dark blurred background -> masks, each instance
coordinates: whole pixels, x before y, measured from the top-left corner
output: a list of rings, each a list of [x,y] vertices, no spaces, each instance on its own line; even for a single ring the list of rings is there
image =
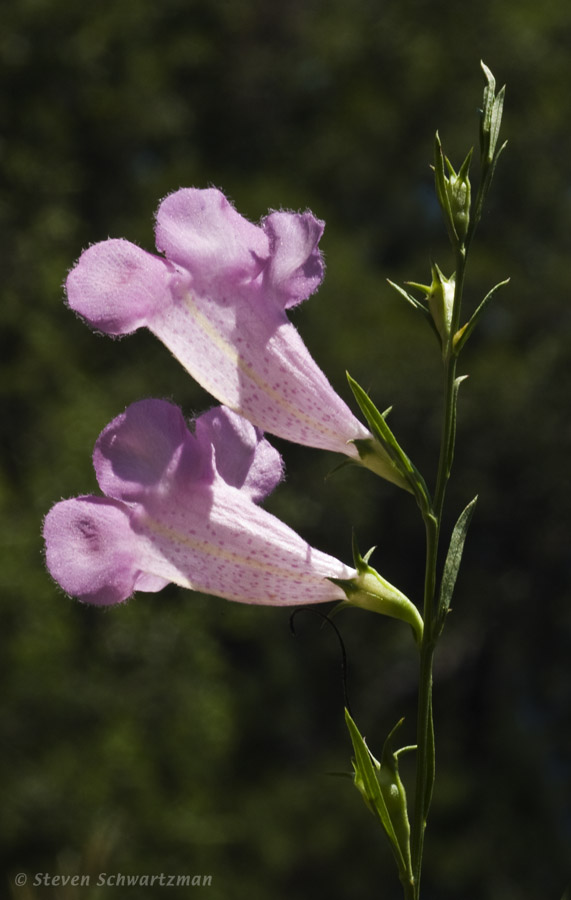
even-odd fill
[[[152,216],[160,198],[181,186],[220,186],[243,214],[256,221],[270,208],[309,208],[328,223],[322,243],[328,265],[324,287],[292,316],[313,354],[347,402],[346,367],[383,409],[392,404],[391,424],[431,484],[435,470],[440,429],[440,377],[437,345],[423,321],[387,286],[386,279],[428,282],[431,257],[450,275],[451,258],[435,201],[430,169],[435,128],[456,165],[476,140],[483,81],[480,58],[508,85],[504,135],[509,141],[472,254],[466,296],[467,313],[498,280],[511,276],[464,353],[457,461],[449,496],[446,530],[476,492],[479,496],[454,605],[438,657],[436,679],[438,780],[426,846],[425,900],[559,900],[571,875],[571,657],[569,415],[571,313],[569,303],[571,7],[560,0],[512,0],[453,3],[448,0],[160,0],[4,0],[0,14],[2,475],[1,655],[3,683],[1,854],[7,880],[1,894],[21,900],[160,896],[168,890],[13,888],[15,872],[212,874],[208,898],[398,900],[400,893],[388,845],[349,781],[328,773],[349,771],[351,748],[343,726],[340,654],[335,635],[309,614],[296,618],[296,638],[290,632],[289,611],[246,607],[170,588],[107,611],[83,607],[63,595],[43,570],[41,518],[59,498],[96,491],[90,452],[100,429],[134,399],[168,396],[192,415],[213,403],[148,332],[118,341],[96,336],[64,307],[62,281],[84,246],[112,235],[153,248]],[[352,524],[363,551],[378,544],[372,563],[414,599],[422,590],[423,530],[412,499],[357,468],[326,479],[337,458],[277,441],[289,473],[268,506],[318,547],[349,562]],[[398,718],[405,715],[405,740],[414,741],[416,663],[410,633],[398,622],[356,611],[337,618],[348,654],[350,699],[355,717],[376,752]]]

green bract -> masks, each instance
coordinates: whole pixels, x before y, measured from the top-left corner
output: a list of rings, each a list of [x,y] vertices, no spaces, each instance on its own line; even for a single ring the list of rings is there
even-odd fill
[[[427,487],[420,473],[403,450],[386,421],[390,408],[381,414],[369,396],[359,384],[347,373],[349,384],[377,442],[358,440],[353,441],[359,452],[362,462],[374,471],[378,471],[369,461],[369,455],[375,450],[380,458],[390,464],[393,475],[391,479],[404,488],[414,494],[421,509],[427,512],[430,506],[430,500]]]
[[[369,809],[380,821],[386,833],[398,867],[400,879],[408,897],[408,891],[413,885],[413,877],[410,847],[410,828],[407,810],[406,794],[398,772],[398,755],[405,750],[414,749],[409,747],[393,752],[392,741],[403,720],[401,719],[389,735],[384,745],[381,763],[374,757],[349,712],[345,709],[345,718],[355,754],[353,759],[354,783]]]

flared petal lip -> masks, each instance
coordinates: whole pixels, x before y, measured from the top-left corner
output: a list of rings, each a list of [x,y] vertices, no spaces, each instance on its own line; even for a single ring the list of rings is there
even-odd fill
[[[310,213],[271,212],[258,227],[240,215],[219,190],[184,188],[166,197],[158,209],[156,227],[158,249],[166,253],[167,259],[149,254],[127,241],[114,239],[88,247],[67,279],[68,304],[94,327],[114,335],[129,333],[144,325],[160,339],[193,377],[218,400],[264,430],[296,443],[341,453],[356,460],[360,457],[352,441],[372,437],[334,390],[286,316],[285,309],[310,295],[323,276],[323,260],[317,245],[324,225]]]
[[[97,443],[94,458],[101,486],[109,495],[105,497],[84,496],[56,504],[45,519],[44,532],[48,570],[65,591],[85,602],[107,605],[125,600],[137,590],[157,591],[170,581],[182,586],[240,602],[283,605],[332,601],[343,597],[342,590],[327,579],[349,577],[354,574],[338,560],[310,547],[295,531],[255,503],[254,498],[267,492],[281,475],[280,456],[254,427],[227,410],[211,411],[198,420],[194,435],[188,429],[179,409],[167,401],[149,400],[136,402],[104,429]],[[184,449],[189,445],[199,465],[203,456],[213,463],[212,478],[205,480],[184,462]],[[227,457],[232,448],[238,456],[234,461]],[[241,454],[245,465],[235,467]]]

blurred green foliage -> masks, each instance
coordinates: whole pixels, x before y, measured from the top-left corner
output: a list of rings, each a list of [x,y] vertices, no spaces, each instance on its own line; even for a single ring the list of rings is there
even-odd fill
[[[108,611],[85,608],[62,596],[43,569],[40,519],[58,498],[96,490],[89,454],[99,430],[129,403],[143,396],[170,396],[190,415],[212,403],[146,332],[117,342],[95,336],[65,308],[60,284],[85,245],[107,237],[126,237],[152,250],[152,214],[162,196],[180,186],[217,184],[255,221],[270,208],[310,208],[328,223],[322,244],[329,264],[324,286],[293,318],[318,361],[347,400],[346,367],[382,407],[394,404],[391,425],[429,481],[434,472],[440,423],[438,349],[428,329],[386,284],[385,279],[427,281],[431,257],[449,274],[450,260],[428,169],[435,128],[456,166],[477,137],[477,108],[482,92],[481,57],[508,88],[504,134],[509,140],[473,252],[466,301],[471,309],[496,281],[511,275],[464,354],[456,472],[449,496],[449,527],[475,492],[480,498],[436,672],[438,782],[426,849],[425,900],[531,900],[561,896],[569,874],[571,831],[571,642],[569,424],[571,314],[569,306],[571,8],[557,0],[489,0],[459,4],[446,0],[292,0],[279,4],[256,0],[112,0],[4,0],[0,17],[0,158],[2,431],[0,604],[3,682],[1,851],[7,895],[20,898],[118,897],[121,889],[14,888],[15,872],[213,874],[208,898],[399,898],[389,850],[349,782],[326,773],[350,770],[337,642],[312,616],[298,616],[293,640],[287,610],[253,609],[168,588]],[[347,471],[325,480],[336,459],[277,441],[286,458],[288,478],[268,504],[312,543],[349,561],[352,523],[363,551],[378,543],[372,563],[413,598],[421,593],[423,536],[412,500],[363,471]],[[347,647],[352,711],[375,751],[401,714],[412,739],[416,674],[412,640],[399,623],[356,612],[337,619]],[[128,888],[132,900],[164,892]]]

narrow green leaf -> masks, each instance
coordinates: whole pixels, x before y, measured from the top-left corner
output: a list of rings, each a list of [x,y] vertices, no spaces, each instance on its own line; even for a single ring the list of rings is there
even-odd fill
[[[448,476],[450,475],[451,465],[453,459],[456,434],[457,410],[457,405],[459,389],[460,385],[470,376],[465,375],[456,377],[453,385],[452,404],[452,420],[451,424],[449,445],[447,451],[447,457],[448,463],[447,467],[448,471]]]
[[[426,751],[426,777],[424,794],[423,819],[427,819],[431,803],[435,779],[435,742],[432,697],[430,703],[428,719],[428,735]]]
[[[480,138],[482,157],[487,156],[489,144],[488,139],[491,127],[492,111],[495,95],[495,89],[496,81],[490,69],[481,60],[481,66],[487,83],[484,89],[483,100],[483,106],[481,120]]]
[[[414,493],[421,508],[428,509],[430,504],[428,490],[422,477],[402,448],[388,425],[385,418],[380,412],[363,388],[346,372],[348,381],[357,402],[370,427],[372,432],[387,454],[396,469],[410,486],[409,490]]]
[[[487,180],[489,186],[492,181],[495,171],[497,163],[501,155],[508,143],[507,139],[496,152],[490,165]]]
[[[470,226],[467,244],[471,241],[482,214],[483,207],[492,182],[497,162],[506,145],[507,141],[497,150],[497,146],[501,125],[505,93],[505,86],[495,95],[496,81],[488,67],[481,61],[481,65],[487,83],[484,89],[483,100],[483,107],[480,118],[480,160],[482,172],[481,182],[478,191],[474,213]]]
[[[380,820],[390,841],[400,871],[406,871],[406,867],[392,823],[380,787],[377,774],[377,770],[373,764],[370,752],[357,726],[347,710],[345,710],[345,718],[354,750],[355,783],[364,798],[367,805]]]
[[[371,429],[375,436],[383,446],[393,461],[397,464],[406,461],[410,467],[410,462],[401,448],[383,416],[363,388],[347,373],[348,381],[357,402]]]
[[[438,200],[442,208],[446,209],[446,192],[445,188],[446,180],[444,169],[444,154],[438,131],[435,134],[434,160],[435,186]]]
[[[420,301],[414,297],[397,284],[388,279],[387,280],[388,284],[408,302],[415,309],[427,313],[428,311],[426,306]]]
[[[434,332],[440,343],[440,337],[429,310],[427,306],[403,288],[399,285],[387,278],[387,282],[399,294],[403,297],[410,306],[418,312],[422,314]],[[421,284],[418,285],[411,281],[408,281],[411,287],[417,287],[425,291],[425,286]],[[426,289],[429,293],[430,288]]]
[[[501,126],[505,94],[505,86],[503,86],[494,99],[491,110],[490,123],[489,149],[488,153],[490,162],[493,160],[496,154],[496,147]]]
[[[481,61],[481,66],[487,82],[484,92],[480,132],[481,160],[484,166],[490,165],[496,155],[496,149],[502,118],[505,95],[505,86],[495,95],[496,82],[491,70]]]
[[[470,319],[454,336],[453,341],[454,353],[458,355],[467,341],[474,329],[481,315],[488,303],[492,298],[497,290],[509,283],[510,279],[508,278],[493,287],[484,298],[472,315]]]
[[[465,541],[468,529],[477,501],[477,495],[466,507],[460,515],[453,530],[447,555],[445,562],[440,589],[439,604],[439,623],[441,629],[450,605],[460,565]]]
[[[435,186],[438,200],[443,212],[446,226],[452,246],[456,245],[458,238],[453,220],[453,216],[448,189],[449,185],[445,172],[444,165],[446,161],[448,167],[454,171],[448,159],[444,157],[443,149],[438,132],[436,132],[435,141],[435,161],[434,165],[435,179]]]
[[[480,64],[483,71],[487,80],[489,89],[493,97],[495,90],[495,79],[491,71],[483,61],[480,61]]]

